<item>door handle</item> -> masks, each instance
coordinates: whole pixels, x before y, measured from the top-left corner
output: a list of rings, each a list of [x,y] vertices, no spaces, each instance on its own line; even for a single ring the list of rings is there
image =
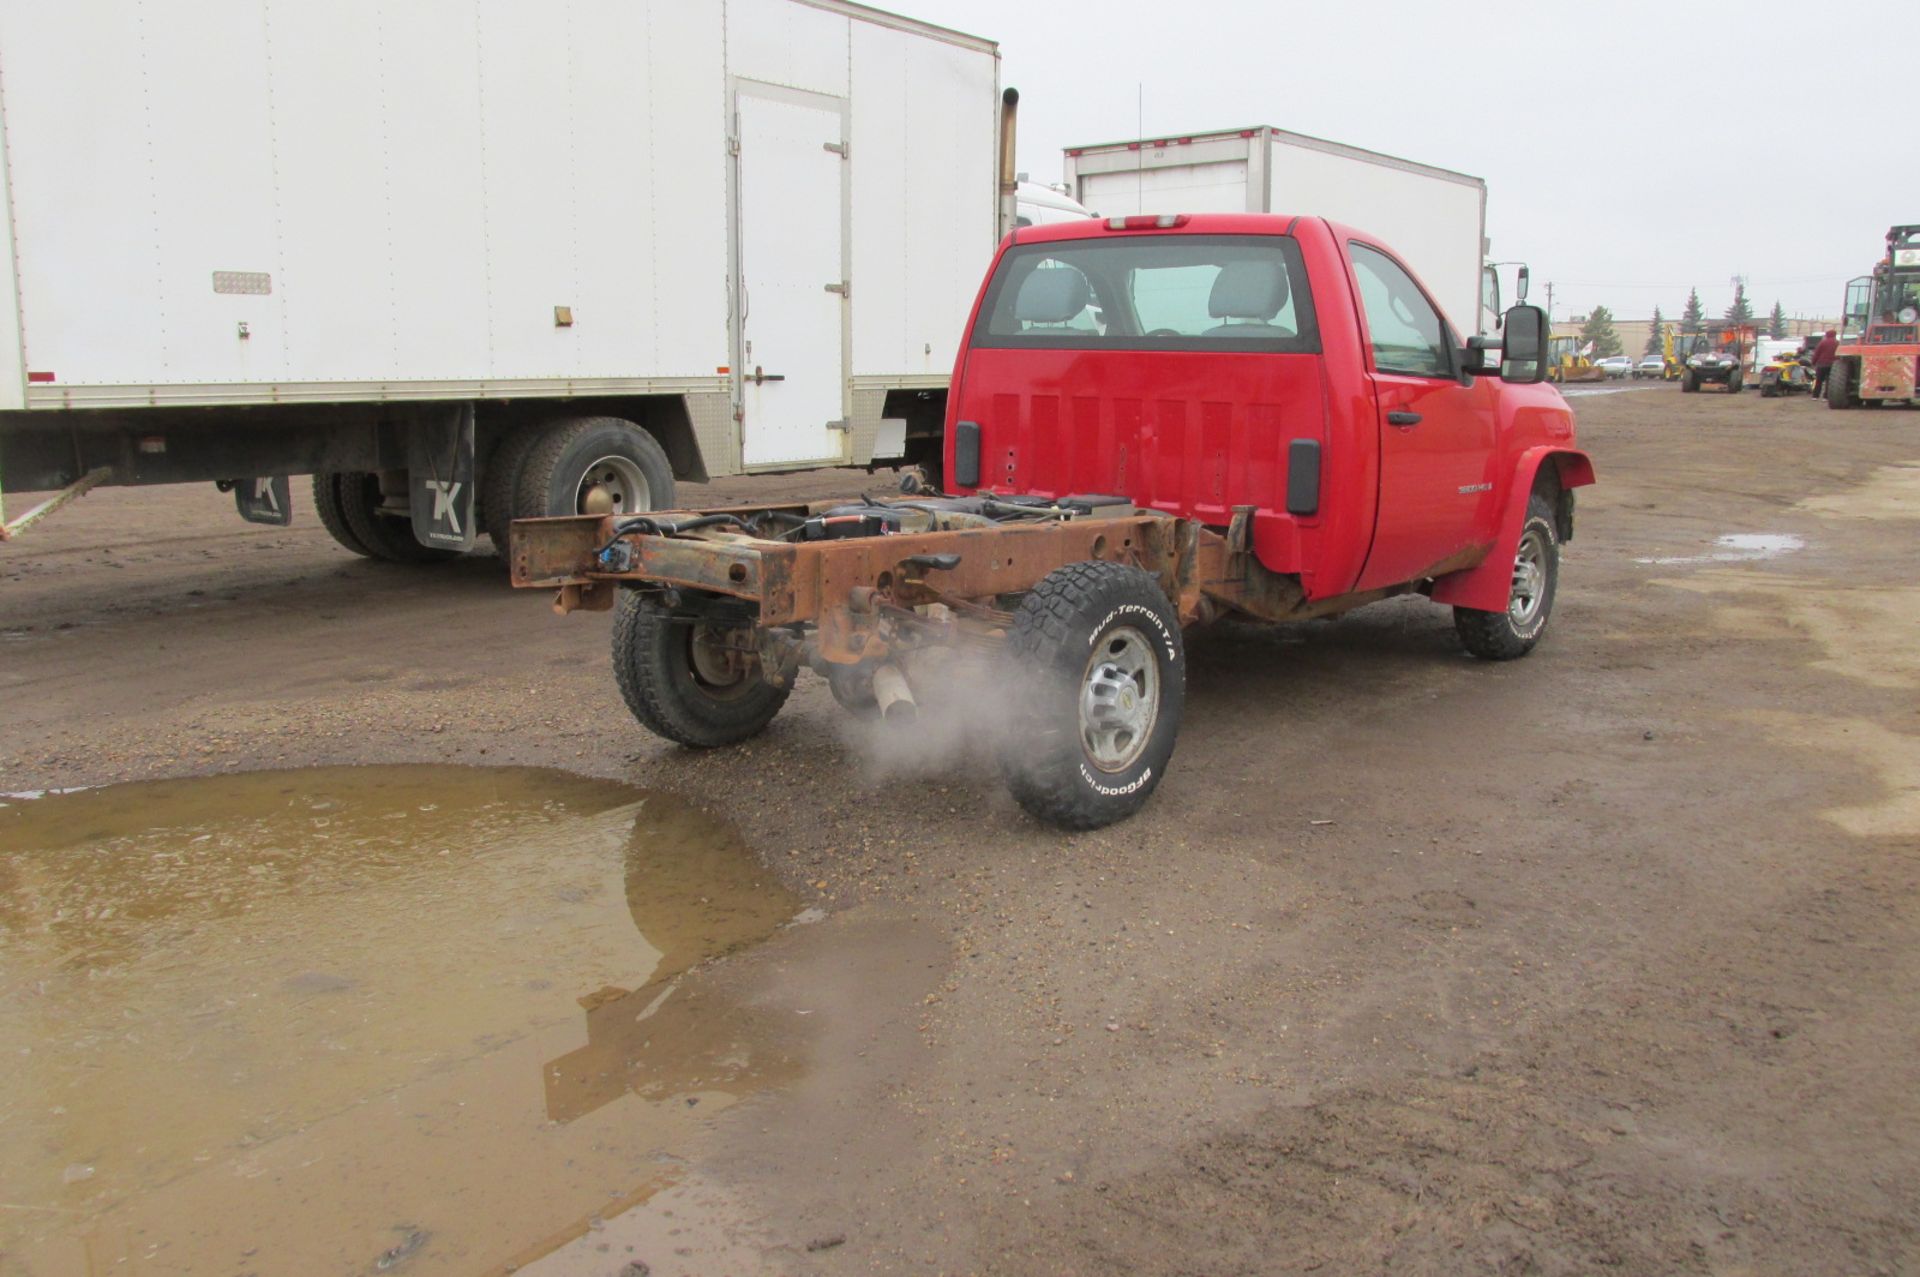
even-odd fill
[[[1416,412],[1401,410],[1396,410],[1387,412],[1386,419],[1389,424],[1396,426],[1411,426],[1419,424],[1422,420],[1422,415]]]
[[[768,382],[780,382],[785,380],[785,374],[765,374],[761,366],[756,365],[754,372],[749,380],[758,385]]]

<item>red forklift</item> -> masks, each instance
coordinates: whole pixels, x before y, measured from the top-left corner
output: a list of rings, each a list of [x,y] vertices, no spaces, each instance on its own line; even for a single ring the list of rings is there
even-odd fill
[[[1852,280],[1847,287],[1841,338],[1827,384],[1827,405],[1833,409],[1913,403],[1916,397],[1916,381],[1920,379],[1920,225],[1896,225],[1887,232],[1887,253],[1868,276]]]

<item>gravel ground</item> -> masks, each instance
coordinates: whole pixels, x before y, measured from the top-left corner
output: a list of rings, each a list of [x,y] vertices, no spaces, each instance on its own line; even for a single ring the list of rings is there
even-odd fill
[[[541,595],[508,592],[491,556],[421,571],[362,561],[336,548],[307,516],[285,531],[241,525],[211,487],[97,493],[0,554],[0,789],[19,790],[269,766],[400,761],[549,764],[674,792],[728,818],[784,881],[829,915],[727,965],[748,996],[815,1011],[805,1080],[716,1118],[687,1156],[687,1178],[611,1226],[634,1248],[574,1245],[548,1257],[546,1272],[612,1272],[640,1253],[655,1271],[732,1271],[1166,1273],[1536,1272],[1898,1273],[1920,1262],[1920,955],[1915,929],[1920,843],[1920,450],[1910,412],[1833,413],[1806,400],[1680,394],[1663,385],[1574,400],[1602,482],[1583,494],[1551,637],[1525,662],[1485,666],[1461,654],[1445,612],[1416,598],[1291,628],[1223,625],[1191,638],[1187,715],[1175,766],[1141,817],[1096,834],[1062,836],[1023,817],[977,750],[958,742],[905,759],[873,747],[810,680],[765,737],[733,751],[696,755],[654,742],[630,721],[611,685],[606,614],[553,617]],[[880,481],[838,473],[686,489],[685,501],[848,492]]]

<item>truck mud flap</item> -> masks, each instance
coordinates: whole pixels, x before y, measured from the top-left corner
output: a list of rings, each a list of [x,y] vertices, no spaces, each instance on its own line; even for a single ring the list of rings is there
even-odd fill
[[[474,511],[475,441],[474,409],[469,403],[450,413],[414,422],[408,436],[409,505],[415,539],[424,546],[456,550],[469,550],[475,542]]]
[[[232,486],[237,511],[241,518],[252,523],[282,527],[290,525],[292,516],[289,478],[284,475],[266,477],[253,477],[233,481]]]

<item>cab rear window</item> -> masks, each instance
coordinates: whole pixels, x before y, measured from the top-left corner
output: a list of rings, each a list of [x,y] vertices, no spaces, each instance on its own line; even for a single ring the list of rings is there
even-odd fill
[[[1006,253],[989,285],[970,343],[976,347],[1312,353],[1320,349],[1311,295],[1297,242],[1286,236],[1142,235],[1017,246]]]

